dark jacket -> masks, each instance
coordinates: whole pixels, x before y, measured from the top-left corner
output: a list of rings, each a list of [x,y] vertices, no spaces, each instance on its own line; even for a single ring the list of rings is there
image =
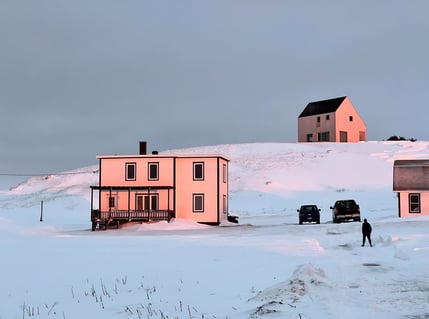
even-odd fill
[[[366,221],[364,221],[362,225],[362,233],[365,234],[371,234],[372,228],[370,224]]]

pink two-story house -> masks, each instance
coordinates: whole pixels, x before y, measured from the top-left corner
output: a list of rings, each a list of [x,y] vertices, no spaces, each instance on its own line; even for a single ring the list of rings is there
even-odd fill
[[[347,96],[309,103],[298,117],[298,142],[353,142],[366,141],[366,125],[355,109]]]
[[[174,155],[170,154],[162,155],[152,151],[151,155],[146,154],[146,142],[140,142],[140,153],[136,155],[123,155],[97,156],[99,163],[99,185],[91,187],[91,213],[92,229],[105,228],[110,225],[118,226],[122,223],[133,221],[144,222],[155,220],[169,220],[173,218],[188,219],[201,223],[217,225],[228,219],[228,171],[229,159],[222,155],[194,155]]]

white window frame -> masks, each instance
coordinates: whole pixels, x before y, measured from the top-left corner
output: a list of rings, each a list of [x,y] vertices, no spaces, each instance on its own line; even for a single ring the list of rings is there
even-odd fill
[[[128,181],[136,181],[137,171],[137,167],[136,162],[126,162],[125,165],[125,180]],[[134,167],[134,172],[133,176],[130,176],[129,173],[129,169],[130,167]]]
[[[203,181],[204,179],[204,171],[205,167],[204,162],[194,162],[193,165],[193,180],[196,181]],[[201,167],[201,177],[196,175],[197,171],[197,167]]]
[[[148,180],[151,181],[158,181],[159,179],[159,162],[149,162],[148,165]],[[156,167],[156,177],[154,177],[151,175],[152,169],[152,167]]]
[[[410,193],[408,194],[409,204],[409,213],[412,214],[421,213],[421,200],[420,193]]]
[[[193,194],[193,204],[192,209],[194,213],[203,213],[204,211],[204,194],[200,193],[195,193],[197,194]],[[198,202],[200,199],[201,203]]]

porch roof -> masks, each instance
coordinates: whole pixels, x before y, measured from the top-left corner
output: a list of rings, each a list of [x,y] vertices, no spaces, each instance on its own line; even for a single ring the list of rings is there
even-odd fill
[[[119,190],[126,191],[131,190],[129,191],[136,190],[150,190],[168,189],[172,189],[175,187],[171,186],[113,186],[115,185],[109,186],[101,186],[97,185],[95,186],[91,186],[89,187],[93,190]]]

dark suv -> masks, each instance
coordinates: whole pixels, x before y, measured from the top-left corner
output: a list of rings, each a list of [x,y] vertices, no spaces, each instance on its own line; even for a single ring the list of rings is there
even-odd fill
[[[360,211],[360,207],[359,206],[355,201],[356,200],[337,200],[334,205],[334,206],[329,207],[332,209],[332,219],[334,223],[339,223],[343,221],[351,220],[359,222],[361,221]]]
[[[299,224],[301,224],[304,222],[315,222],[320,225],[320,209],[315,205],[302,205],[299,210],[296,211],[299,212]]]

